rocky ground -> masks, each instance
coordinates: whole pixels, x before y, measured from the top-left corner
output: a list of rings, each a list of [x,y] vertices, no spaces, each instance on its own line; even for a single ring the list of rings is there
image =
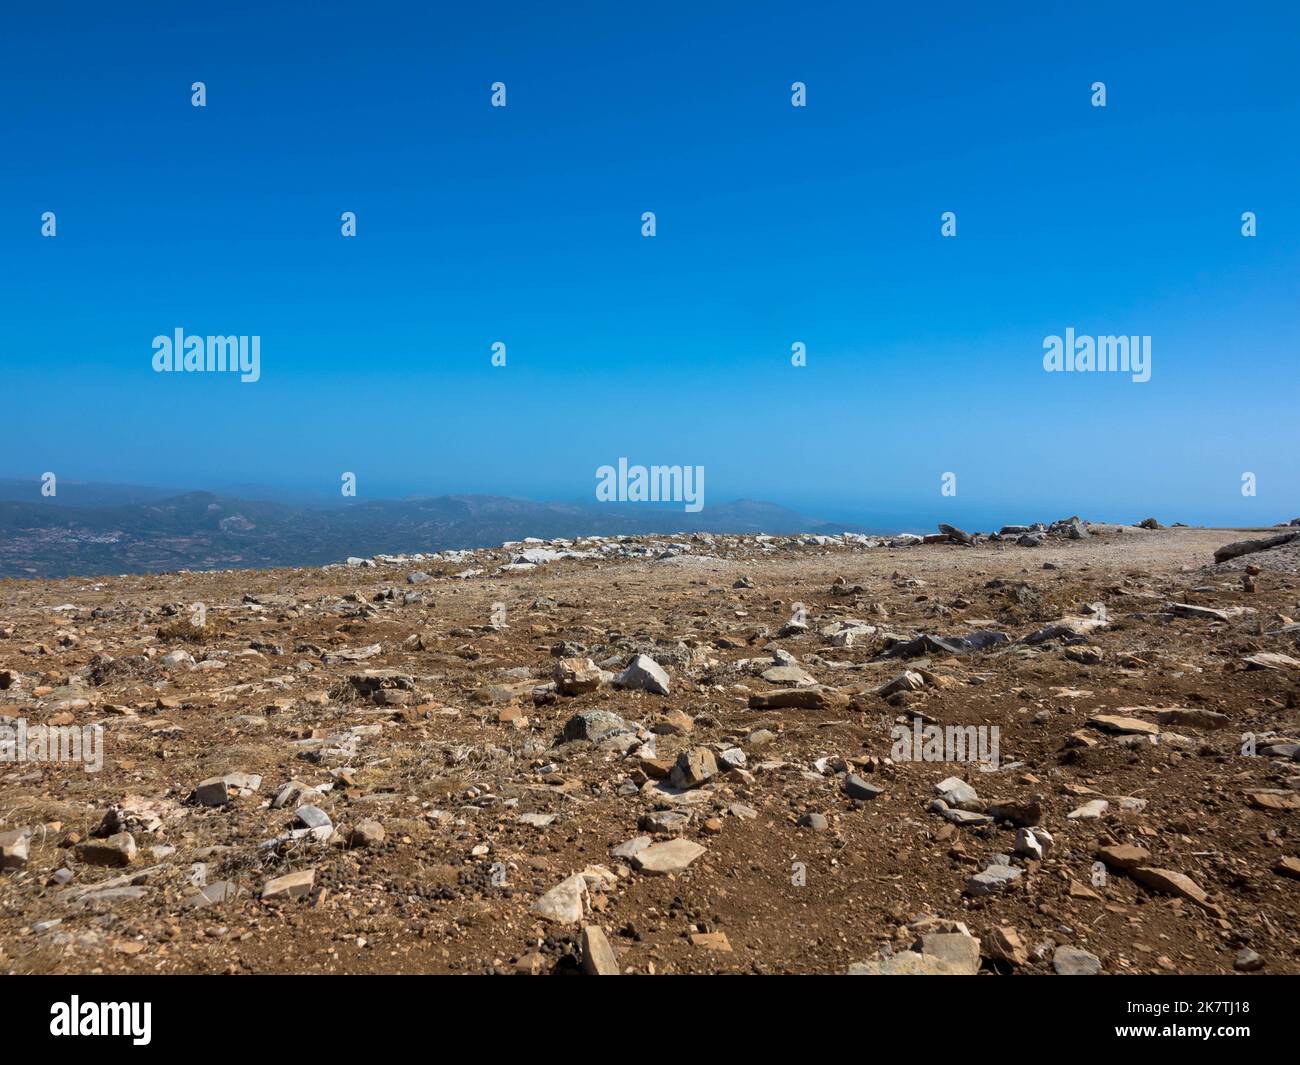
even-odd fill
[[[0,972],[197,972],[714,973],[980,972],[984,974],[1300,972],[1300,579],[1295,542],[1214,564],[1216,548],[1276,532],[1096,526],[1073,520],[989,537],[949,530],[930,538],[700,536],[523,543],[492,551],[360,560],[329,568],[0,582],[0,757]],[[44,724],[102,740],[102,770],[42,760],[31,739]]]

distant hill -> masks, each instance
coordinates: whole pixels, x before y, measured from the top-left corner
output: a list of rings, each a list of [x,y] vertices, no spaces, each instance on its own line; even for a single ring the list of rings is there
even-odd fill
[[[747,499],[709,506],[697,514],[648,504],[548,503],[489,495],[456,495],[400,500],[353,501],[345,505],[318,506],[128,486],[60,484],[57,498],[41,498],[37,482],[0,481],[0,577],[46,577],[251,567],[315,566],[357,555],[420,552],[492,546],[530,536],[543,538],[706,531],[725,533],[835,533],[864,530],[851,525],[823,523],[772,503]]]

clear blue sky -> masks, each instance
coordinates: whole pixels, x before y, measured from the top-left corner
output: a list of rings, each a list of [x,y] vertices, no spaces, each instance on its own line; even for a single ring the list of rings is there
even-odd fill
[[[545,498],[593,498],[596,467],[618,461],[704,465],[707,499],[766,498],[824,517],[987,523],[1061,516],[1270,523],[1300,514],[1300,205],[1300,15],[1293,4],[360,4],[58,4],[8,9],[0,39],[0,353],[5,413],[0,475],[217,488],[247,482],[333,494],[343,470],[357,473],[360,496],[477,491]],[[151,371],[153,336],[186,332],[261,335],[259,383]],[[1044,373],[1042,339],[1065,330],[1152,336],[1152,379]],[[940,238],[941,212],[957,212],[958,237]],[[341,212],[357,212],[358,237],[340,236]],[[492,82],[507,83],[508,107],[490,107]],[[507,368],[489,365],[492,342],[507,343]],[[57,213],[57,238],[39,235],[43,211]],[[190,106],[191,82],[207,83],[207,107]],[[789,105],[794,80],[807,83],[807,108]],[[1259,236],[1239,235],[1245,210],[1257,212]],[[957,497],[940,497],[942,472],[957,473]],[[1241,497],[1242,472],[1258,475],[1258,497]],[[639,235],[645,210],[657,212],[658,236]],[[792,342],[807,344],[808,366],[790,366]],[[1096,80],[1107,83],[1107,107],[1089,104]]]

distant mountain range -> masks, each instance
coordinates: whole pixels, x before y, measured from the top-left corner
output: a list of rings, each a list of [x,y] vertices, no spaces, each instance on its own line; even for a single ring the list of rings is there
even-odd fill
[[[178,570],[312,566],[338,561],[350,555],[422,552],[494,546],[529,536],[544,538],[707,531],[722,533],[835,533],[869,531],[859,526],[825,523],[772,503],[749,500],[710,505],[697,514],[651,504],[547,503],[489,495],[457,495],[401,500],[352,501],[331,505],[310,505],[133,486],[59,483],[57,497],[42,498],[39,482],[0,480],[0,577],[56,577]]]

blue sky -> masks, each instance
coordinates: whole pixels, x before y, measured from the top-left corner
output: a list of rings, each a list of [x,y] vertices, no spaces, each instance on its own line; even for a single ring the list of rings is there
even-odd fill
[[[217,488],[253,482],[295,492],[336,493],[342,471],[356,472],[361,497],[475,491],[558,499],[593,498],[596,468],[626,455],[632,462],[704,465],[708,499],[764,498],[841,520],[986,524],[1061,517],[1273,523],[1299,514],[1300,140],[1300,15],[1292,5],[1118,4],[604,4],[315,4],[50,4],[8,12],[0,46],[0,271],[6,432],[0,475]],[[152,372],[152,337],[175,330],[261,336],[261,381]],[[1071,325],[1080,333],[1152,336],[1152,379],[1043,372],[1042,339]],[[957,213],[958,236],[940,237],[941,212]],[[358,236],[340,236],[341,212],[356,211]],[[506,82],[508,107],[490,107],[492,82]],[[1257,212],[1259,236],[1240,236],[1245,210]],[[40,236],[43,211],[56,212],[58,237]],[[641,237],[641,212],[656,212],[658,235]],[[807,107],[790,106],[793,81],[807,83]],[[957,473],[957,496],[940,496],[941,473]],[[207,84],[207,107],[190,106],[192,82]],[[807,344],[808,366],[789,365],[793,342]],[[507,367],[490,366],[494,341],[507,344]],[[1244,471],[1257,474],[1258,495],[1240,495]],[[1096,80],[1107,84],[1107,107],[1089,103]]]

